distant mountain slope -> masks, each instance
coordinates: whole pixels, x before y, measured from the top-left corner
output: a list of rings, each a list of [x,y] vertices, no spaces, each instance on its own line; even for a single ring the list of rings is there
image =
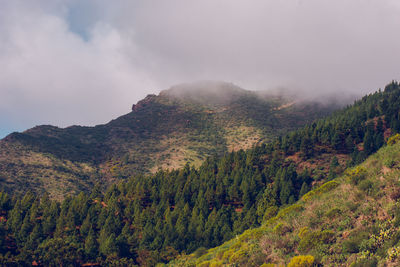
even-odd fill
[[[208,250],[203,250],[171,262],[170,266],[327,266],[400,266],[400,209],[399,205],[400,195],[400,186],[398,177],[400,176],[400,142],[381,149],[362,164],[347,170],[344,175],[332,181],[328,182],[304,195],[298,202],[283,209],[275,216],[268,218],[260,227],[249,230],[218,247]],[[400,141],[400,134],[391,140]]]
[[[157,95],[150,95],[131,107],[133,111],[106,124],[93,127],[72,126],[64,129],[48,125],[35,127],[22,133],[13,133],[0,141],[0,184],[8,191],[20,191],[33,190],[37,192],[47,191],[54,197],[61,197],[65,194],[74,194],[91,188],[94,183],[100,182],[106,185],[134,174],[154,172],[160,168],[171,169],[182,167],[186,162],[198,166],[209,155],[221,155],[228,151],[250,148],[254,145],[300,127],[331,112],[336,106],[323,105],[315,103],[296,103],[293,99],[247,91],[232,84],[219,82],[203,82],[176,86]]]

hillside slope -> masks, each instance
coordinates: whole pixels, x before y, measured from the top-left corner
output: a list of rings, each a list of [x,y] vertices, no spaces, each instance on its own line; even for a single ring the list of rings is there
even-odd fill
[[[131,112],[106,124],[93,127],[72,126],[64,129],[52,126],[38,126],[21,133],[13,133],[0,141],[0,185],[7,191],[18,191],[23,192],[30,190],[41,193],[45,191],[50,193],[52,197],[61,198],[66,194],[75,194],[83,190],[88,190],[96,183],[100,182],[106,186],[116,181],[140,173],[155,173],[159,168],[168,169],[178,169],[188,162],[198,167],[207,157],[241,149],[246,149],[304,125],[331,112],[336,106],[326,106],[315,103],[294,103],[293,100],[271,95],[260,94],[242,89],[232,84],[212,82],[204,82],[177,86],[161,92],[158,96],[150,95],[133,106]]]
[[[329,116],[276,139],[272,142],[262,144],[246,151],[241,150],[225,154],[221,157],[210,157],[198,168],[188,165],[173,171],[161,170],[151,175],[133,176],[110,187],[103,194],[97,186],[89,193],[84,192],[60,202],[51,200],[46,196],[35,195],[29,192],[22,197],[0,192],[0,262],[6,265],[29,264],[35,261],[43,265],[60,265],[60,262],[76,265],[95,262],[105,265],[118,265],[137,264],[143,266],[153,266],[158,262],[168,263],[179,253],[193,253],[200,255],[208,248],[219,246],[250,228],[257,227],[280,212],[279,218],[292,211],[300,212],[302,208],[290,206],[303,197],[310,189],[314,189],[341,174],[346,167],[357,165],[384,145],[388,137],[400,132],[400,84],[393,82],[385,87],[384,91],[380,90]],[[239,257],[241,252],[232,259],[228,254],[224,260],[241,263]],[[331,182],[325,189],[336,186],[336,182]],[[354,183],[362,185],[362,181],[357,178]],[[397,166],[395,160],[387,166]],[[284,262],[279,257],[275,262]],[[362,173],[360,168],[355,177]],[[285,233],[287,226],[282,226]]]
[[[275,217],[267,218],[261,227],[248,230],[242,234],[218,247],[206,251],[202,250],[171,262],[170,266],[239,266],[284,266],[313,266],[319,264],[326,266],[399,266],[400,262],[400,149],[400,142],[383,148],[371,156],[362,164],[347,170],[343,176],[328,182],[304,195],[298,202],[283,209]],[[400,141],[400,134],[388,141],[393,144]]]

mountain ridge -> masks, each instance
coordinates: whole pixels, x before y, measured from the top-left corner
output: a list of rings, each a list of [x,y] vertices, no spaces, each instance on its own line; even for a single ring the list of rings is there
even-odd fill
[[[99,182],[106,186],[118,180],[142,173],[155,173],[159,168],[170,169],[180,168],[188,162],[197,167],[209,156],[222,155],[227,152],[250,148],[257,143],[264,142],[330,113],[337,106],[324,106],[315,102],[294,104],[285,106],[290,100],[280,96],[262,96],[258,93],[246,90],[229,83],[206,83],[182,85],[163,91],[158,95],[149,95],[132,106],[132,111],[107,123],[92,127],[82,126],[72,126],[63,128],[47,125],[34,127],[21,133],[12,133],[0,141],[0,146],[4,156],[0,160],[0,176],[6,189],[19,188],[14,185],[14,179],[18,183],[29,184],[34,177],[41,186],[35,186],[40,192],[51,191],[56,187],[64,188],[68,184],[61,195],[57,193],[57,198],[69,192],[75,194],[82,190],[88,190],[94,184]],[[79,185],[82,181],[75,171],[82,165],[86,167],[84,186],[75,186],[74,181]],[[54,162],[54,166],[50,165],[43,169],[38,168],[41,160]],[[46,180],[54,181],[54,185],[44,190]],[[29,158],[34,154],[37,159],[36,165],[31,165]],[[206,91],[200,91],[204,86],[211,86]]]

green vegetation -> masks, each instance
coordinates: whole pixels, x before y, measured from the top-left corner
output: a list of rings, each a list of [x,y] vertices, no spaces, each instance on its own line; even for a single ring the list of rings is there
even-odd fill
[[[378,263],[398,263],[399,252],[400,200],[399,168],[400,146],[395,137],[389,139],[390,145],[385,146],[385,139],[399,131],[400,85],[393,82],[382,91],[370,95],[325,119],[317,121],[300,129],[246,151],[242,150],[208,158],[198,168],[189,164],[176,170],[160,170],[154,174],[140,175],[129,174],[129,158],[110,169],[125,179],[114,184],[103,193],[100,184],[90,191],[67,197],[62,201],[57,202],[48,197],[28,193],[24,195],[10,195],[3,191],[0,196],[0,262],[4,265],[28,265],[34,262],[44,265],[98,263],[104,265],[137,265],[153,266],[159,263],[177,266],[204,266],[239,265],[257,266],[271,264],[299,266],[322,265],[343,265],[366,266]],[[62,164],[77,164],[71,159]],[[359,165],[369,155],[368,160]]]
[[[308,197],[300,200],[289,209],[266,222],[259,227],[249,230],[218,247],[210,249],[200,257],[193,255],[186,255],[171,262],[171,266],[196,266],[202,264],[205,258],[210,263],[219,262],[221,266],[229,266],[230,261],[220,256],[226,253],[233,254],[239,252],[243,255],[242,262],[253,262],[248,266],[259,266],[263,264],[272,264],[276,266],[382,266],[398,266],[400,262],[400,198],[398,193],[400,189],[400,168],[394,167],[387,170],[384,162],[388,158],[400,158],[400,144],[395,144],[381,149],[375,154],[371,156],[362,164],[348,170],[341,176],[309,192]],[[364,174],[363,181],[368,181],[373,184],[373,191],[367,192],[358,184],[354,183],[353,176],[359,175],[361,169]],[[332,182],[336,182],[336,186],[331,187]],[[286,226],[291,226],[286,230],[282,231]],[[248,239],[249,232],[254,233]],[[254,259],[263,259],[256,263]]]
[[[272,217],[277,207],[297,200],[300,186],[311,177],[298,175],[292,165],[282,167],[283,159],[279,157],[270,162],[277,164],[275,168],[260,159],[266,152],[267,146],[262,146],[248,152],[241,151],[228,154],[221,158],[210,158],[198,169],[186,165],[183,169],[172,171],[161,171],[151,176],[137,176],[109,188],[103,196],[97,186],[90,194],[82,193],[75,197],[68,197],[61,203],[52,201],[47,197],[41,198],[28,193],[22,199],[9,197],[3,194],[5,208],[1,211],[7,221],[4,226],[6,239],[11,245],[4,263],[22,263],[26,264],[35,260],[44,264],[56,264],[66,248],[69,256],[75,264],[93,261],[104,263],[111,262],[116,263],[128,259],[137,264],[152,265],[152,262],[167,262],[180,252],[195,252],[196,256],[203,254],[199,248],[216,246],[253,226],[257,226],[264,218],[264,210],[269,209]],[[41,248],[46,248],[54,242],[58,242],[53,255],[47,255]],[[292,187],[285,191],[284,183],[270,183],[271,179],[291,182]],[[243,256],[239,251],[229,256],[232,262],[240,261]],[[32,243],[27,242],[32,235],[41,236]],[[279,214],[291,212],[284,209]],[[280,231],[289,231],[284,226]]]

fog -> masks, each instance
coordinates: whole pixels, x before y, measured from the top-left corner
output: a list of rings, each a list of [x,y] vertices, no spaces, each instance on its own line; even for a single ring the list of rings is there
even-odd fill
[[[119,115],[129,112],[131,105],[150,93],[157,93],[176,84],[202,80],[213,80],[230,82],[249,90],[275,90],[283,88],[298,95],[322,99],[327,96],[360,95],[374,91],[394,79],[400,79],[399,69],[400,55],[400,0],[290,0],[275,1],[261,0],[248,1],[230,0],[167,0],[128,1],[124,0],[42,0],[18,1],[0,0],[0,137],[14,130],[22,130],[40,124],[66,126],[74,124],[93,125],[106,122]]]

